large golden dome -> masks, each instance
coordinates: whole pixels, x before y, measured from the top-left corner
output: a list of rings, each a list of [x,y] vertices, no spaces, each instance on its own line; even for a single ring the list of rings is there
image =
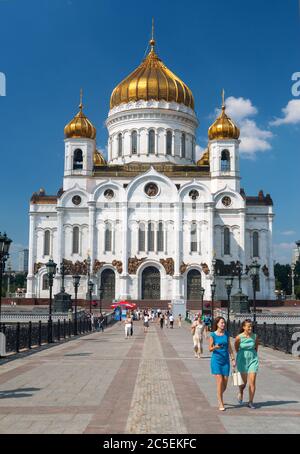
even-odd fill
[[[155,42],[153,38],[150,41],[151,50],[147,56],[136,70],[134,71],[126,78],[113,90],[110,101],[110,109],[123,103],[127,103],[131,101],[144,100],[164,100],[168,102],[174,102],[181,103],[193,109],[194,109],[194,99],[191,91],[186,84],[166,67],[154,51]]]
[[[76,116],[66,125],[64,129],[64,133],[66,138],[83,138],[96,139],[96,129],[83,112],[82,95],[81,91],[80,103],[79,108],[80,109]]]
[[[220,115],[213,124],[209,127],[208,134],[209,140],[232,139],[238,139],[240,135],[240,130],[235,124],[227,115],[225,111],[226,110],[224,98],[224,90],[222,96],[222,111]]]

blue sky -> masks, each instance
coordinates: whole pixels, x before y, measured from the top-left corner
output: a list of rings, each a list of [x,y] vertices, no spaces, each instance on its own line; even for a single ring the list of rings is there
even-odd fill
[[[243,187],[248,195],[256,195],[261,188],[272,196],[276,215],[274,227],[275,256],[282,262],[289,261],[293,242],[300,237],[299,180],[300,158],[300,98],[292,95],[292,75],[300,70],[300,21],[298,0],[254,0],[250,1],[230,0],[184,0],[121,1],[87,0],[0,0],[0,71],[6,75],[6,96],[0,97],[0,149],[1,157],[0,198],[0,230],[5,230],[14,241],[14,252],[28,244],[28,206],[31,193],[43,186],[48,194],[55,194],[62,184],[64,147],[63,127],[77,112],[80,86],[84,89],[85,112],[97,128],[98,147],[105,149],[107,134],[104,123],[108,112],[110,94],[114,87],[140,63],[145,53],[151,32],[151,17],[155,17],[155,33],[158,54],[167,66],[187,83],[193,92],[200,125],[198,131],[198,144],[203,149],[207,142],[207,130],[215,115],[215,110],[220,104],[220,92],[224,86],[230,115],[241,125],[242,135],[241,166]]]

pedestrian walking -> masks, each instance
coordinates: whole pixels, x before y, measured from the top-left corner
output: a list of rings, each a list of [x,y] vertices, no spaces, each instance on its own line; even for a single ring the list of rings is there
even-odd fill
[[[181,328],[182,324],[182,317],[180,313],[178,316],[178,327]]]
[[[147,333],[149,326],[149,317],[148,313],[145,313],[144,316],[144,333]]]
[[[130,314],[127,314],[125,321],[124,319],[125,331],[125,339],[128,339],[130,335],[132,320],[132,318]]]
[[[133,324],[134,318],[132,313],[131,316],[131,323],[130,336],[133,336]]]
[[[191,331],[193,336],[194,354],[196,358],[200,358],[203,353],[203,335],[205,327],[203,323],[199,317],[198,316],[192,324]]]
[[[164,323],[164,316],[161,312],[160,315],[159,321],[160,323],[160,328],[163,329]]]
[[[168,314],[167,313],[164,315],[165,327],[168,328],[168,324],[169,320],[168,318]]]
[[[233,367],[235,367],[235,361],[233,351],[231,346],[229,333],[225,330],[226,324],[224,317],[216,317],[213,329],[210,335],[209,344],[209,351],[212,352],[211,361],[211,373],[216,376],[218,402],[220,411],[225,411],[223,395],[227,387],[230,370],[230,357],[232,362]]]
[[[205,338],[209,337],[208,336],[209,330],[211,326],[211,319],[210,315],[205,315],[204,317],[205,333]]]
[[[240,333],[235,340],[235,349],[237,353],[237,370],[241,374],[244,384],[239,387],[238,401],[241,405],[243,402],[243,393],[249,380],[249,397],[248,408],[254,409],[255,407],[253,403],[256,389],[256,379],[259,366],[258,351],[259,340],[257,335],[253,333],[253,325],[251,319],[246,319],[242,324]]]
[[[172,329],[173,329],[174,321],[174,315],[173,317],[172,312],[169,317],[170,327]]]

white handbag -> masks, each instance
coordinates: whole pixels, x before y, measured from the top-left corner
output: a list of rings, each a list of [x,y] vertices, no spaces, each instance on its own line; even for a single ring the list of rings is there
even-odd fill
[[[244,384],[242,377],[240,373],[234,369],[232,373],[232,382],[233,386],[240,386]]]

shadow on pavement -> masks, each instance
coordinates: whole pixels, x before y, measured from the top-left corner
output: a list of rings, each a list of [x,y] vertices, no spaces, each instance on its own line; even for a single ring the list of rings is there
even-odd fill
[[[4,391],[0,391],[0,399],[11,398],[16,398],[29,397],[33,396],[33,392],[41,390],[41,388],[19,388],[21,389],[8,390]]]

